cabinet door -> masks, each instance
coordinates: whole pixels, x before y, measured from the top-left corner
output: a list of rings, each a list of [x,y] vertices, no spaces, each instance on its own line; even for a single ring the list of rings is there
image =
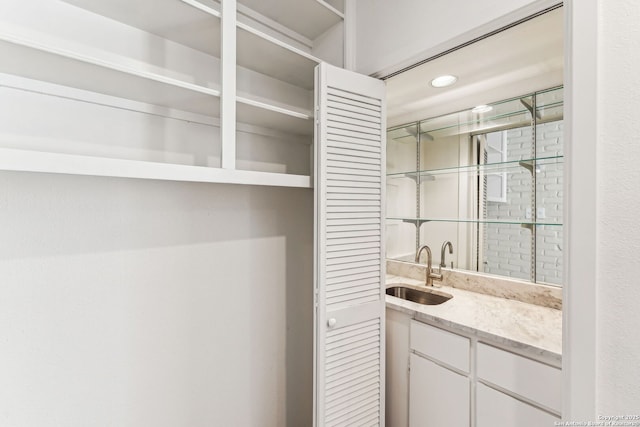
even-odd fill
[[[544,364],[494,347],[480,342],[477,347],[477,377],[489,383],[512,393],[526,398],[559,413],[561,412],[562,398],[562,374],[561,370]]]
[[[382,81],[324,64],[316,67],[315,201],[315,249],[314,280],[316,305],[315,318],[315,378],[314,421],[316,426],[384,425],[384,329],[385,297],[383,284],[385,279],[383,233],[385,157],[385,88]]]
[[[410,427],[470,427],[470,383],[468,378],[438,365],[430,361],[411,353],[410,360],[410,399],[409,407]]]
[[[409,389],[409,327],[411,318],[408,314],[391,309],[386,309],[386,367],[386,393],[385,397],[386,407],[386,425],[392,427],[408,427]]]
[[[512,397],[479,383],[476,389],[476,427],[529,427],[552,426],[560,419],[542,410],[518,400]]]

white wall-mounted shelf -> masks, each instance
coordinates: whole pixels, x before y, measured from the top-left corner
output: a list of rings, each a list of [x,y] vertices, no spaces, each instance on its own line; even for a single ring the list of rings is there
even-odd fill
[[[157,105],[208,115],[219,116],[219,88],[212,85],[203,86],[171,76],[169,71],[80,44],[58,39],[32,31],[4,26],[0,32],[0,56],[13,59],[0,62],[0,72],[120,97]]]
[[[242,66],[275,78],[309,90],[313,90],[314,80],[314,68],[321,60],[304,51],[279,40],[246,24],[238,23],[237,42],[238,48],[237,53],[238,65]]]
[[[280,186],[304,188],[312,188],[312,181],[310,176],[228,169],[130,160],[32,151],[0,148],[0,170],[11,171],[53,173],[81,175],[180,181],[271,186]]]
[[[266,17],[278,22],[310,40],[314,40],[320,36],[332,27],[342,21],[344,17],[343,13],[327,2],[314,0],[284,0],[280,1],[275,4],[261,0],[240,0],[239,4],[247,7]]]
[[[62,0],[68,3],[92,12],[115,20],[175,42],[198,50],[216,57],[220,57],[220,6],[218,2],[211,0],[121,0],[98,1],[92,0]]]
[[[236,113],[238,122],[248,124],[264,127],[296,135],[313,136],[313,116],[311,111],[304,111],[280,104],[263,102],[263,100],[247,98],[242,96],[237,96],[237,109]]]
[[[153,127],[139,133],[130,141],[125,134],[115,134],[112,145],[111,132],[94,139],[91,126],[102,125],[95,114],[76,131],[64,133],[59,125],[50,137],[45,131],[56,127],[54,116],[32,130],[24,124],[9,127],[1,136],[4,144],[0,169],[6,170],[155,179],[301,187],[311,188],[310,165],[300,167],[306,145],[313,142],[314,124],[313,110],[314,68],[322,60],[311,53],[315,48],[314,41],[343,20],[342,13],[327,2],[279,0],[268,4],[288,10],[282,17],[263,2],[238,3],[235,18],[223,25],[222,3],[214,0],[111,0],[107,2],[88,0],[36,0],[32,3],[9,0],[0,9],[13,12],[0,18],[0,55],[10,60],[0,62],[0,86],[42,113],[42,105],[61,105],[62,110],[56,115],[65,125],[74,127],[73,111],[98,111],[99,107],[80,107],[86,105],[103,106],[113,126],[131,112],[131,129],[143,129],[147,124],[140,114],[155,115]],[[221,106],[229,107],[230,99],[235,104],[234,129],[242,133],[242,156],[238,159],[247,170],[237,170],[233,161],[234,132],[230,132],[229,115],[221,117]],[[221,49],[235,45],[236,88],[221,77],[229,72]],[[303,143],[289,154],[282,144],[290,142]],[[169,124],[170,134],[161,120],[182,120],[183,126]],[[234,33],[237,43],[224,42],[223,32]],[[327,45],[326,39],[319,42],[325,55]],[[213,168],[220,158],[223,168]],[[46,16],[56,16],[55,22],[47,21]],[[252,148],[251,134],[258,135]]]

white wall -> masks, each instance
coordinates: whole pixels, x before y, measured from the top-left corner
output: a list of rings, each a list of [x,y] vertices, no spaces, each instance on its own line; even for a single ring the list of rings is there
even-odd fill
[[[132,426],[299,426],[312,424],[312,192],[308,190],[1,172],[0,183],[0,426],[78,426],[97,425]]]
[[[640,289],[640,228],[637,223],[640,206],[640,168],[640,138],[638,133],[640,104],[640,57],[635,53],[640,39],[640,29],[637,24],[640,14],[640,4],[636,0],[600,1],[600,32],[598,54],[598,118],[596,179],[597,183],[597,277],[597,395],[596,415],[640,414],[640,341],[638,337]]]
[[[570,30],[568,56],[569,122],[567,140],[569,198],[565,218],[568,225],[567,284],[565,288],[563,369],[565,373],[565,410],[567,420],[591,420],[601,416],[638,413],[640,370],[637,326],[640,320],[637,302],[640,298],[638,252],[640,245],[640,230],[635,223],[640,202],[637,190],[640,183],[640,174],[636,166],[640,160],[637,111],[640,107],[640,79],[637,74],[640,59],[633,53],[640,37],[636,23],[640,15],[640,6],[633,0],[588,2],[567,0],[568,23]]]
[[[356,0],[356,71],[366,74],[385,75],[473,39],[558,2],[553,0],[487,0],[480,2],[474,2],[462,0],[435,0],[427,1],[405,0]]]

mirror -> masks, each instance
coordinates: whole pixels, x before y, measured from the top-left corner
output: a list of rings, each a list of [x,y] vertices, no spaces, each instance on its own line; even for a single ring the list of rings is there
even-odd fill
[[[449,55],[411,70],[412,76],[399,75],[388,80],[390,123],[467,102],[473,102],[467,109],[390,127],[387,136],[387,258],[413,262],[417,247],[426,243],[432,249],[434,266],[441,264],[442,243],[452,241],[454,252],[445,251],[445,266],[557,285],[561,285],[562,273],[563,105],[562,72],[562,8],[548,13],[495,36],[459,50],[453,60],[444,61]],[[413,95],[406,90],[410,82],[422,84],[444,70],[458,76],[458,82],[449,89]],[[453,67],[465,63],[464,59],[487,62],[482,66],[491,69],[492,76],[473,65],[473,74],[457,73]],[[495,96],[533,86],[537,89],[498,101]],[[544,28],[547,32],[534,41],[529,39]],[[520,49],[510,56],[504,53],[507,47]],[[497,58],[478,56],[482,53],[496,52]],[[496,89],[496,80],[505,82]],[[488,98],[492,89],[494,98]]]

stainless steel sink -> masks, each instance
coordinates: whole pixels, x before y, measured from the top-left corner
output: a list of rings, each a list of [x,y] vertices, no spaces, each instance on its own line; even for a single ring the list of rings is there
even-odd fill
[[[424,291],[409,287],[401,286],[394,286],[386,289],[386,294],[399,298],[425,305],[439,305],[454,297],[451,295],[443,292],[426,290]]]

